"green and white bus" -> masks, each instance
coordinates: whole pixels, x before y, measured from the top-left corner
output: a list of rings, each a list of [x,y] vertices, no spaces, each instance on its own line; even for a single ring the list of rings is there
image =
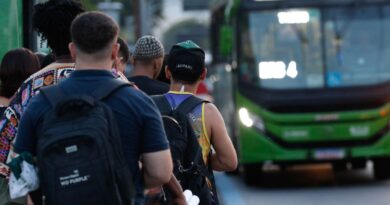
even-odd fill
[[[255,178],[259,178],[265,165],[278,165],[282,168],[290,164],[331,163],[335,169],[364,168],[368,160],[373,160],[374,174],[377,179],[386,179],[390,177],[390,132],[389,127],[390,105],[390,2],[385,0],[220,0],[215,0],[211,6],[212,16],[211,26],[212,40],[213,68],[215,84],[214,89],[216,103],[220,108],[229,127],[238,152],[245,180],[249,182]]]
[[[33,0],[1,0],[0,3],[0,58],[9,50],[15,48],[23,47],[31,49],[34,49],[36,44],[36,36],[34,37],[31,24],[32,16]]]

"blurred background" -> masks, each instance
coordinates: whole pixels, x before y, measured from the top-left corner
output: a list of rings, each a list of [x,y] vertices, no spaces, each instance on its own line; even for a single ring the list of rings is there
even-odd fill
[[[390,0],[104,0],[80,0],[88,10],[100,10],[112,16],[121,26],[120,35],[132,49],[137,39],[144,35],[154,35],[163,42],[167,53],[173,44],[186,40],[193,40],[206,51],[206,62],[209,74],[205,82],[206,92],[221,111],[230,136],[237,150],[240,165],[236,171],[228,173],[216,173],[219,195],[223,205],[266,204],[301,205],[390,204],[389,184],[390,168]],[[31,28],[32,5],[42,0],[0,0],[0,57],[9,49],[22,46],[48,54],[49,50]],[[129,63],[127,73],[132,69]]]

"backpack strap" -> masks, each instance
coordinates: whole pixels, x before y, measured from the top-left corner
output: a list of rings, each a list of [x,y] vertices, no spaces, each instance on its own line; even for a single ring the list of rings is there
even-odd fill
[[[202,103],[209,103],[209,101],[199,98],[193,95],[191,95],[191,96],[184,100],[175,110],[179,111],[186,114],[190,112],[198,105]]]
[[[50,104],[53,108],[56,107],[57,104],[67,97],[63,92],[59,85],[49,85],[51,86],[44,87],[40,89],[40,91],[43,95],[49,102]]]
[[[97,99],[102,100],[108,97],[114,92],[121,88],[127,86],[131,86],[131,88],[134,84],[117,79],[111,79],[109,83],[105,83],[92,92],[91,96]],[[53,108],[57,106],[63,99],[69,98],[62,90],[59,85],[52,85],[40,89],[40,92],[48,99],[50,103]],[[83,96],[83,98],[92,104],[91,99],[89,99],[85,96]]]
[[[162,115],[163,114],[168,114],[172,112],[172,108],[166,97],[163,95],[155,95],[150,97],[152,98],[152,99],[155,103],[159,109]]]
[[[199,98],[193,95],[192,95],[189,97],[180,104],[175,110],[176,111],[183,112],[181,113],[187,114],[193,110],[194,108],[202,103],[209,103],[209,101]],[[209,175],[207,168],[203,160],[202,148],[201,148],[200,144],[198,144],[196,152],[195,157],[193,160],[194,162],[201,163],[197,165],[197,171],[198,171],[203,175],[208,177]]]
[[[92,92],[91,97],[92,95],[95,99],[102,100],[109,97],[111,94],[123,87],[129,86],[133,87],[134,84],[130,83],[131,82],[126,82],[122,80],[118,79],[109,79],[111,80],[107,83],[104,83]]]

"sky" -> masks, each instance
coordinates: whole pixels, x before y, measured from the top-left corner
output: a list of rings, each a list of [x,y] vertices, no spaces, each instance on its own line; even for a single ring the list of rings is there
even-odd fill
[[[156,37],[161,38],[162,38],[163,33],[168,30],[171,26],[182,21],[184,21],[193,18],[197,19],[198,21],[203,23],[208,24],[210,16],[210,14],[208,10],[200,11],[184,11],[183,8],[183,4],[182,0],[164,0],[163,5],[163,16],[164,18],[159,22],[158,27],[155,28],[153,32]]]

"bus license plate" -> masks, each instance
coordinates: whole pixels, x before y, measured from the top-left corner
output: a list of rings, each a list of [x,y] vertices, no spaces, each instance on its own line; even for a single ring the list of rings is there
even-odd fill
[[[345,151],[342,149],[323,149],[319,150],[316,150],[314,153],[314,158],[320,160],[337,159],[341,159],[345,157]]]

